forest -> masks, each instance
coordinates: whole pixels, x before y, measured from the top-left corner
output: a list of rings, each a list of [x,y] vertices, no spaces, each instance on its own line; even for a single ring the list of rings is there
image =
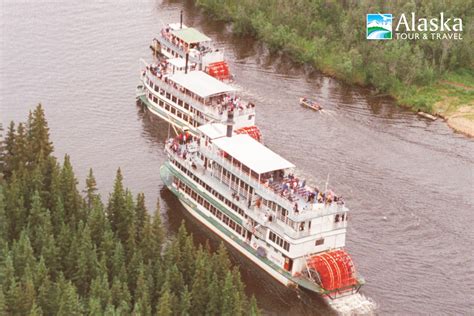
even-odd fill
[[[79,188],[70,157],[66,155],[61,165],[53,155],[53,146],[43,108],[39,105],[29,116],[26,123],[12,123],[2,132],[0,154],[0,315],[232,315],[260,315],[255,298],[247,296],[237,267],[232,266],[224,245],[212,252],[209,245],[196,245],[182,224],[175,236],[167,233],[161,220],[159,202],[152,216],[146,207],[144,194],[139,193],[135,198],[130,190],[124,187],[121,169],[117,170],[114,186],[105,205],[98,191],[92,169],[88,174],[84,191]]]
[[[394,96],[398,103],[419,110],[439,114],[447,117],[466,104],[474,105],[474,74],[473,33],[474,2],[461,0],[443,1],[407,1],[385,0],[376,1],[332,0],[195,0],[196,4],[215,19],[231,22],[233,31],[238,34],[254,36],[266,43],[271,52],[281,52],[290,56],[295,62],[309,64],[319,71],[342,80],[348,83],[373,87],[377,94]],[[445,16],[462,18],[464,22],[462,40],[400,40],[376,41],[366,39],[366,13],[392,13],[395,17],[404,12],[408,14],[414,12],[421,17],[439,17],[441,11]],[[474,113],[470,113],[469,119],[474,120]]]

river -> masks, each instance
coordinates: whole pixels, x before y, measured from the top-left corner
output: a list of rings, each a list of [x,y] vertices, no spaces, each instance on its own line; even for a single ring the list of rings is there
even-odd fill
[[[352,87],[292,63],[283,56],[270,55],[263,45],[251,39],[233,36],[227,25],[211,21],[189,2],[110,1],[61,2],[57,1],[21,1],[5,0],[1,2],[0,91],[0,116],[4,127],[10,120],[21,121],[39,101],[45,108],[57,157],[70,154],[82,188],[89,167],[93,167],[102,195],[106,198],[111,190],[116,169],[121,167],[128,187],[135,193],[144,192],[151,211],[158,197],[169,230],[174,233],[182,219],[200,242],[211,235],[183,214],[183,209],[160,181],[158,169],[164,160],[163,143],[168,134],[168,125],[135,105],[135,90],[138,80],[141,58],[150,59],[149,43],[164,24],[179,20],[179,10],[184,9],[185,23],[196,27],[214,39],[219,47],[223,47],[244,96],[257,104],[257,120],[267,145],[294,163],[323,186],[329,174],[329,186],[344,197],[352,211],[347,236],[347,249],[354,259],[357,269],[368,281],[362,292],[377,302],[379,314],[419,315],[424,314],[470,314],[474,309],[474,230],[472,226],[474,222],[474,141],[452,132],[442,121],[428,121],[398,107],[389,99],[373,96],[368,89]],[[255,294],[265,314],[310,315],[330,312],[318,299],[297,296],[276,283],[250,263],[232,252],[234,262],[239,263],[249,293]],[[299,106],[298,99],[301,95],[315,98],[325,107],[325,112],[317,113]]]

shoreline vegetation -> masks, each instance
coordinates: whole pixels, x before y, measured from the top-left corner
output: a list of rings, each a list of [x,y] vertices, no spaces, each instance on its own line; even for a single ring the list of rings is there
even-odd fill
[[[26,123],[10,124],[6,131],[0,130],[0,315],[142,315],[146,316],[199,315],[260,315],[255,298],[246,295],[238,268],[232,265],[222,242],[217,252],[211,252],[209,244],[197,246],[182,224],[175,236],[168,237],[162,224],[159,203],[154,214],[150,215],[146,207],[144,194],[140,193],[134,198],[130,190],[124,187],[122,173],[118,168],[113,189],[106,204],[99,195],[92,169],[87,177],[85,189],[81,195],[69,156],[65,156],[62,165],[53,155],[53,145],[49,139],[49,129],[40,104],[30,115]]]
[[[308,64],[325,74],[351,84],[372,87],[377,94],[385,94],[394,98],[399,105],[441,117],[455,130],[469,136],[474,137],[474,58],[472,53],[474,25],[472,21],[474,14],[474,6],[469,1],[455,0],[448,3],[441,1],[429,1],[408,2],[403,5],[394,0],[387,0],[383,5],[372,1],[288,0],[195,0],[195,4],[215,19],[232,23],[233,33],[240,35],[250,35],[265,42],[271,52],[280,51],[290,56],[294,62]],[[463,40],[402,40],[380,41],[366,40],[365,14],[375,12],[389,12],[397,16],[403,12],[415,12],[428,16],[438,16],[440,12],[463,19]]]

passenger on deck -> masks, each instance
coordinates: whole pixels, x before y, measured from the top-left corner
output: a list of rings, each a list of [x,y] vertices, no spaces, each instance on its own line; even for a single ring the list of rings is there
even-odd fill
[[[294,205],[294,210],[295,214],[299,214],[298,204],[296,201]]]

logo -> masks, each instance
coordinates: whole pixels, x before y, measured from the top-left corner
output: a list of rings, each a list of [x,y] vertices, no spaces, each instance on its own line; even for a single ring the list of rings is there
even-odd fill
[[[392,14],[367,14],[366,23],[367,21],[366,30],[366,35],[367,39],[374,40],[387,40],[392,39]]]

